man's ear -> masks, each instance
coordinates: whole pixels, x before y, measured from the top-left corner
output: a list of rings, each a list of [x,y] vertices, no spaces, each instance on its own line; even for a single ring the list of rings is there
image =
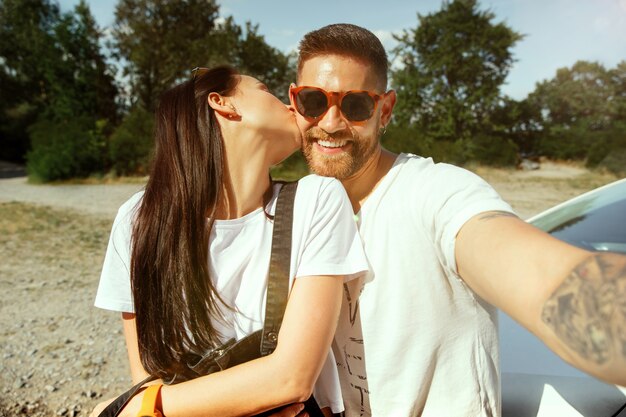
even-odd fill
[[[386,126],[391,122],[392,112],[396,102],[396,93],[393,89],[388,91],[383,99],[381,113],[381,122],[383,126]]]
[[[239,116],[235,108],[228,99],[215,92],[210,92],[207,99],[208,104],[214,111],[222,116],[227,118],[232,119]]]

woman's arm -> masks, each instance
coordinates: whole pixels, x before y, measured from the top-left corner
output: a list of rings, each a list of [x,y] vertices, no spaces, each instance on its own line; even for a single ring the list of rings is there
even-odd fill
[[[289,298],[276,349],[272,354],[223,371],[182,383],[163,387],[161,393],[163,412],[167,417],[222,416],[239,416],[255,414],[284,405],[308,399],[327,356],[337,323],[342,298],[343,276],[312,276],[296,278]],[[134,382],[145,372],[139,360],[134,318],[129,318],[124,325]],[[139,410],[142,397],[141,393],[131,401],[122,415],[134,417]]]
[[[146,378],[150,375],[143,367],[141,363],[138,347],[138,340],[137,336],[135,314],[131,313],[122,313],[123,329],[126,342],[128,356],[132,382],[133,386]]]

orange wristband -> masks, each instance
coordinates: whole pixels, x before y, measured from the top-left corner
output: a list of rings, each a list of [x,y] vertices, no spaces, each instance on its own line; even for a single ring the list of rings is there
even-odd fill
[[[162,412],[156,408],[157,401],[162,384],[157,384],[148,386],[144,392],[141,409],[137,415],[137,417],[163,417]]]

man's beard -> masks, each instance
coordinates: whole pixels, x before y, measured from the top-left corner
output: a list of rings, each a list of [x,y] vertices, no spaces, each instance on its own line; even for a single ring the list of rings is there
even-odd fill
[[[374,153],[378,139],[374,138],[365,140],[353,129],[338,132],[334,135],[330,135],[319,127],[314,127],[305,132],[302,143],[302,151],[308,164],[310,169],[316,174],[321,176],[334,177],[341,180],[349,177],[358,172]],[[314,144],[319,140],[335,142],[345,140],[349,142],[349,149],[336,154],[324,154],[313,149]],[[374,132],[379,131],[376,128]]]

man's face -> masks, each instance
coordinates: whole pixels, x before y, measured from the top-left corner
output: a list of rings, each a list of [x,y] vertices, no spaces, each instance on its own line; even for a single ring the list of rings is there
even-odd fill
[[[371,118],[358,122],[351,121],[339,110],[336,100],[323,116],[316,119],[307,118],[296,112],[296,119],[303,136],[302,149],[309,166],[315,174],[343,179],[352,176],[360,170],[366,162],[375,156],[380,148],[378,138],[381,125],[381,114],[385,115],[382,121],[386,126],[392,111],[387,104],[387,96],[383,96],[379,101]],[[368,65],[345,56],[337,55],[324,55],[311,58],[305,62],[299,75],[298,86],[318,87],[330,92],[344,92],[354,90],[367,90],[382,96],[385,92],[378,85],[378,79]]]

